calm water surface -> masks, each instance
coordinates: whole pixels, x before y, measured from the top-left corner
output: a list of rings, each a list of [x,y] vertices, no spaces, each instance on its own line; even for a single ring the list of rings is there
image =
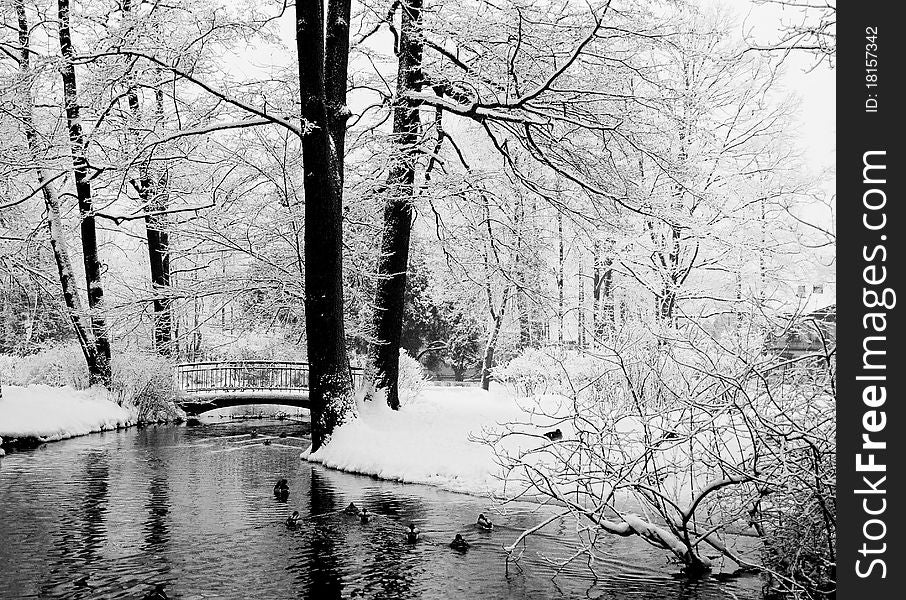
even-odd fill
[[[187,427],[165,426],[89,435],[0,458],[0,598],[141,599],[160,583],[170,598],[298,599],[329,600],[336,598],[399,599],[446,599],[665,598],[704,599],[760,598],[760,581],[756,576],[721,581],[714,577],[692,583],[676,575],[677,567],[666,563],[664,555],[636,538],[608,538],[594,576],[583,564],[568,569],[555,579],[544,561],[571,554],[570,522],[555,524],[531,540],[519,567],[507,566],[501,547],[539,518],[537,507],[526,505],[493,515],[490,501],[422,486],[399,484],[327,470],[301,461],[298,453],[307,446],[307,423],[258,422]],[[377,515],[367,526],[336,512],[352,501]],[[280,503],[271,494],[275,480],[287,477],[292,493],[287,503]],[[459,531],[473,544],[465,555],[450,550],[446,544]],[[479,511],[489,513],[499,526],[492,532],[479,531],[473,524]],[[416,523],[425,537],[417,545],[407,545],[403,531],[409,522]],[[296,530],[287,529],[284,519],[294,509],[305,517]],[[264,445],[265,436],[288,435]]]

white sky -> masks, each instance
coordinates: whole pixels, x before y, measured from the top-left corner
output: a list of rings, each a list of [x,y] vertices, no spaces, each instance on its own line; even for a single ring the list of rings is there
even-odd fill
[[[825,61],[815,68],[815,57],[804,53],[791,53],[787,58],[781,84],[801,100],[799,117],[801,134],[800,139],[807,156],[809,166],[816,171],[834,166],[836,143],[836,82],[835,73]],[[733,1],[729,0],[704,0],[712,3],[717,2],[733,8],[739,22],[740,33],[745,32],[760,42],[765,42],[775,38],[781,23],[800,19],[797,13],[771,5],[758,5],[752,0]],[[833,181],[828,181],[828,190],[833,190]]]

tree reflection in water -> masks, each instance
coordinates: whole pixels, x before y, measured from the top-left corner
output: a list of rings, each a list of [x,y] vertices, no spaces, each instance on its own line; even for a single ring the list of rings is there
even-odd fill
[[[106,514],[108,510],[109,490],[109,468],[107,451],[92,451],[85,453],[85,475],[86,487],[82,504],[80,508],[81,538],[77,554],[87,562],[94,560],[98,557],[98,551],[106,542]]]
[[[305,597],[314,600],[341,599],[343,588],[337,550],[338,532],[330,525],[334,522],[330,519],[312,518],[311,554],[307,559],[309,574],[309,584]],[[310,474],[310,515],[314,517],[338,510],[338,504],[335,491],[323,478],[316,468],[312,466]]]

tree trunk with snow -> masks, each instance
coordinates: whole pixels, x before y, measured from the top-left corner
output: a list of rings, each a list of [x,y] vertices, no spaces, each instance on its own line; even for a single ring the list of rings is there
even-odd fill
[[[86,144],[82,128],[76,76],[73,60],[73,48],[70,27],[70,9],[69,0],[58,0],[58,31],[60,48],[63,59],[60,69],[63,85],[63,96],[72,156],[76,193],[81,221],[80,231],[91,325],[94,341],[94,352],[88,364],[90,382],[109,386],[111,381],[110,352],[106,321],[103,314],[104,304],[101,272],[102,268],[99,258],[97,236]]]
[[[564,339],[564,269],[565,263],[563,229],[563,219],[562,215],[558,210],[557,215],[558,245],[558,262],[557,279],[558,301],[557,309],[558,327],[558,343],[562,346]]]
[[[153,303],[153,342],[155,350],[161,355],[168,356],[173,353],[173,330],[170,291],[170,264],[169,233],[165,213],[169,205],[167,192],[169,175],[165,167],[161,173],[153,173],[149,161],[139,167],[139,177],[133,184],[142,202],[143,209],[147,215],[145,221],[147,246],[150,268],[150,277],[154,294]],[[140,102],[137,90],[133,86],[128,95],[128,103],[132,112],[137,118],[140,114]],[[163,92],[159,88],[154,90],[155,104],[155,115],[159,124],[163,117]],[[132,9],[132,0],[125,0],[123,4],[124,13]]]
[[[606,243],[607,255],[603,256],[600,242],[595,239],[593,251],[593,314],[592,318],[594,335],[594,342],[596,346],[601,344],[606,330],[608,326],[612,327],[615,320],[613,294],[613,271],[612,267],[613,259],[611,252],[612,244]]]
[[[385,390],[387,404],[395,410],[399,408],[398,378],[400,341],[404,315],[404,300],[412,218],[412,202],[418,155],[418,138],[420,126],[419,103],[407,97],[407,93],[421,91],[423,77],[421,67],[424,45],[420,29],[422,0],[411,0],[400,3],[401,25],[399,40],[397,85],[393,127],[393,161],[387,181],[383,220],[383,230],[376,285],[375,302],[373,360],[376,380],[375,388]]]
[[[46,225],[62,291],[66,313],[73,327],[89,369],[96,363],[96,349],[90,324],[85,318],[81,298],[78,292],[76,279],[69,253],[62,224],[59,196],[53,183],[48,177],[40,161],[41,149],[33,118],[33,102],[29,85],[27,86],[25,106],[21,119],[28,147],[36,174],[37,182],[42,192],[47,213]],[[30,76],[30,33],[23,0],[16,0],[15,9],[17,16],[20,51],[19,66],[20,75],[24,81]]]
[[[328,0],[326,28],[322,2],[300,2],[296,4],[296,36],[302,117],[305,129],[301,140],[304,166],[305,216],[304,238],[305,252],[305,306],[312,421],[312,449],[316,450],[329,441],[330,435],[354,409],[351,377],[346,349],[343,306],[342,243],[342,207],[343,193],[346,105],[350,7],[350,0]]]
[[[495,313],[492,313],[492,327],[486,345],[482,363],[481,384],[482,389],[488,391],[492,375],[491,371],[494,365],[494,355],[496,350],[496,346],[505,315],[507,304],[509,300],[510,286],[506,286],[503,291],[500,307]]]

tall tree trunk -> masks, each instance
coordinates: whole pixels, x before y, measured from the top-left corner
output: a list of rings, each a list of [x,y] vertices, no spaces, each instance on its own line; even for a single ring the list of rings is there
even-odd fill
[[[81,298],[78,293],[77,284],[63,230],[59,198],[51,183],[47,179],[42,167],[37,166],[37,179],[42,188],[47,214],[47,229],[58,272],[67,313],[72,323],[91,374],[92,366],[97,364],[97,346],[91,328],[91,323],[85,316]],[[31,130],[29,144],[32,148],[32,155],[37,157],[33,145],[34,131],[28,123],[25,131]]]
[[[385,390],[387,404],[395,410],[399,408],[398,377],[400,340],[404,317],[404,301],[412,217],[412,202],[418,155],[418,138],[420,126],[419,103],[407,97],[407,93],[421,91],[423,78],[421,67],[423,48],[420,26],[422,0],[410,0],[400,3],[401,23],[399,38],[397,84],[393,126],[393,161],[387,181],[383,218],[383,230],[376,285],[375,301],[373,361],[375,372],[375,388]]]
[[[47,229],[52,250],[57,268],[67,315],[74,328],[88,368],[97,363],[95,342],[92,335],[90,323],[86,321],[81,299],[78,292],[76,279],[65,238],[62,222],[59,198],[52,181],[48,178],[40,161],[41,151],[40,144],[33,120],[33,101],[31,97],[31,85],[24,85],[26,97],[22,121],[29,151],[36,173],[38,184],[42,191],[47,213]],[[23,0],[15,0],[15,10],[17,15],[20,52],[19,68],[21,77],[24,83],[30,76],[30,34]]]
[[[139,180],[132,182],[142,202],[143,210],[149,215],[145,217],[146,236],[152,287],[154,292],[153,341],[155,350],[161,355],[170,356],[173,352],[173,327],[171,310],[169,233],[165,213],[169,204],[167,195],[168,173],[165,168],[158,176],[152,173],[149,160],[139,167]],[[140,103],[138,93],[134,86],[128,92],[128,104],[134,116],[140,116]],[[155,88],[155,115],[159,124],[163,119],[163,91]],[[123,0],[123,12],[132,11],[132,0]]]
[[[496,313],[492,315],[492,327],[488,338],[482,363],[481,384],[482,389],[488,391],[491,379],[491,371],[494,365],[494,356],[499,335],[504,320],[507,304],[509,300],[510,287],[508,284],[503,291],[500,308]]]
[[[613,327],[615,319],[613,292],[613,270],[612,241],[608,240],[605,245],[606,255],[602,257],[601,243],[595,240],[594,245],[593,304],[593,320],[594,342],[596,346],[600,345],[608,326]]]
[[[154,346],[159,355],[170,356],[173,352],[173,334],[170,291],[170,268],[169,233],[163,215],[148,215],[145,220],[147,241],[150,264],[150,271],[151,281],[155,295],[153,302],[154,314]]]
[[[558,211],[557,216],[558,238],[559,247],[557,279],[558,297],[558,307],[557,311],[558,323],[558,343],[562,346],[564,339],[564,264],[565,266],[564,257],[563,218],[561,213]]]
[[[522,349],[531,346],[532,340],[529,316],[529,302],[526,289],[528,285],[528,277],[526,261],[523,255],[526,215],[524,199],[519,195],[514,216],[514,228],[516,232],[516,237],[514,267],[516,281],[515,298],[515,307],[519,330],[519,348]]]
[[[612,256],[608,256],[604,262],[604,269],[601,280],[602,315],[603,319],[601,326],[602,330],[607,326],[614,327],[616,322],[616,315],[613,278]]]
[[[346,349],[343,312],[342,239],[342,214],[345,123],[348,112],[346,98],[350,4],[350,0],[328,0],[326,39],[323,2],[317,1],[296,2],[296,33],[302,118],[306,129],[301,141],[304,166],[305,216],[304,234],[305,254],[305,299],[310,398],[312,418],[312,450],[316,450],[328,442],[334,429],[342,423],[354,408],[351,377]]]
[[[518,312],[519,336],[519,345],[522,350],[533,346],[533,338],[531,328],[530,314],[529,302],[527,298],[527,291],[521,288],[516,291],[516,309]]]
[[[153,327],[153,336],[155,351],[167,357],[172,353],[173,337],[170,290],[170,260],[168,223],[165,215],[168,205],[168,184],[169,175],[165,168],[160,174],[153,174],[148,163],[141,165],[139,179],[135,184],[143,205],[143,210],[148,214],[145,218],[146,235],[152,287],[154,293],[153,306],[154,310]],[[160,119],[163,112],[163,98],[161,90],[155,90],[156,112]],[[128,99],[134,113],[139,114],[138,95],[134,91]]]
[[[85,138],[83,134],[73,58],[73,49],[70,28],[70,13],[69,0],[58,0],[59,42],[63,59],[60,69],[63,85],[63,95],[72,155],[76,193],[81,221],[80,230],[89,308],[91,312],[91,328],[93,333],[95,350],[93,364],[89,364],[89,377],[91,382],[109,386],[111,381],[110,350],[106,323],[103,314],[103,290],[91,186],[89,177]]]
[[[592,326],[593,336],[592,345],[594,350],[599,347],[602,337],[603,330],[602,326],[601,303],[601,290],[603,278],[601,268],[600,243],[596,236],[593,242],[592,255]]]

